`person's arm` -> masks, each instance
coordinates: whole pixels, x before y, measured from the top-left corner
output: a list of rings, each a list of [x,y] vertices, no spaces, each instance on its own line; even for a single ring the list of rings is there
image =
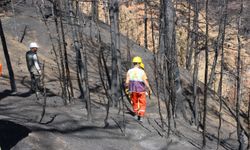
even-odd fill
[[[125,88],[128,88],[129,86],[129,76],[128,71],[126,75]]]
[[[152,91],[150,87],[146,73],[144,71],[143,80],[149,92],[149,95],[151,95]]]
[[[37,55],[33,55],[34,63],[35,67],[39,73],[40,75],[41,73],[41,69],[39,64],[38,61]]]

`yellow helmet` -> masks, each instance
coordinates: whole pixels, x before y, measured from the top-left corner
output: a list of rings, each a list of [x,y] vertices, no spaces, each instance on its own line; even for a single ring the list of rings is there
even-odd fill
[[[135,63],[142,63],[142,58],[138,56],[137,56],[133,58],[132,62]]]
[[[144,64],[142,62],[140,65],[140,69],[141,67],[144,71]]]

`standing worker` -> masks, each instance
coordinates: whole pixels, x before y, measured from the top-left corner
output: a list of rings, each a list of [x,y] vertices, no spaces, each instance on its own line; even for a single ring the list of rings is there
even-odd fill
[[[30,73],[31,79],[31,91],[34,92],[38,92],[39,89],[40,91],[40,80],[42,73],[38,58],[37,53],[38,47],[37,43],[33,42],[29,45],[30,50],[26,53],[26,60],[28,69]]]
[[[146,92],[148,89],[149,96],[152,92],[151,89],[147,80],[147,76],[145,72],[140,67],[140,63],[141,65],[142,61],[141,57],[137,57],[134,57],[132,61],[134,66],[133,68],[128,70],[126,77],[126,83],[125,81],[126,87],[127,88],[129,88],[130,96],[133,107],[133,112],[134,110],[135,115],[137,115],[137,120],[141,121],[142,123],[142,120],[145,114],[146,108]]]

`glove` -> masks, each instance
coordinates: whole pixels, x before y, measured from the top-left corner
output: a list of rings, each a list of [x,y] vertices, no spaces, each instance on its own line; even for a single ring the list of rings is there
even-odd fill
[[[129,95],[129,89],[127,87],[125,90],[125,94],[128,95]]]

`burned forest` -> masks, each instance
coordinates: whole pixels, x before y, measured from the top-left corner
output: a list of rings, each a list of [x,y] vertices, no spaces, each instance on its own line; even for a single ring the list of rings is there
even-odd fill
[[[246,0],[0,0],[0,146],[0,150],[20,150],[25,149],[48,150],[56,150],[60,149],[71,150],[177,150],[185,149],[190,150],[209,149],[224,150],[243,150],[250,149],[250,28],[250,1]]]

